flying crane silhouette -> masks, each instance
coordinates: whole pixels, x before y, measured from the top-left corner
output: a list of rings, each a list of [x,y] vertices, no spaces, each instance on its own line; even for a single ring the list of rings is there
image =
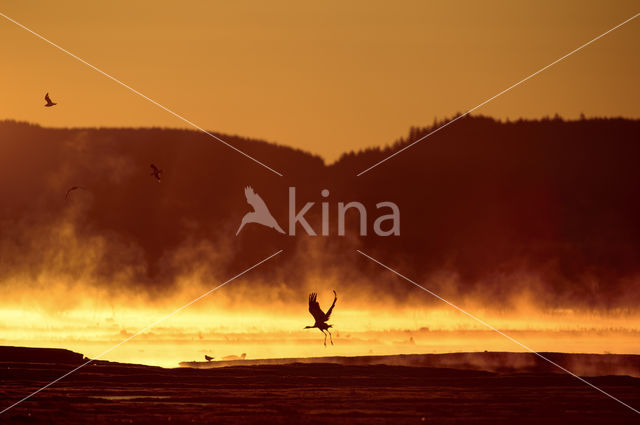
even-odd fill
[[[45,96],[45,101],[48,103],[43,106],[47,107],[51,107],[55,105],[57,105],[57,103],[52,102],[49,96],[49,95],[48,91]]]
[[[305,329],[312,328],[318,328],[324,335],[324,345],[326,348],[326,339],[327,335],[325,331],[329,334],[331,343],[333,346],[332,336],[329,330],[332,326],[326,323],[330,318],[332,312],[337,300],[337,295],[335,289],[333,292],[335,297],[333,302],[326,314],[322,311],[317,300],[317,294],[312,292],[309,296],[309,311],[314,318],[315,322],[313,326],[306,326]]]
[[[285,233],[276,221],[260,196],[250,187],[246,187],[244,192],[248,203],[253,207],[254,211],[246,213],[242,220],[242,221],[236,233],[237,236],[246,223],[257,223],[276,230],[281,233]]]
[[[65,200],[68,200],[70,196],[71,192],[72,192],[79,189],[86,190],[88,190],[87,189],[81,186],[72,186],[72,187],[68,189],[65,196]]]
[[[163,172],[163,170],[158,168],[157,166],[152,163],[150,166],[151,167],[153,171],[150,174],[150,175],[155,177],[158,183],[162,182],[161,181],[161,175]]]

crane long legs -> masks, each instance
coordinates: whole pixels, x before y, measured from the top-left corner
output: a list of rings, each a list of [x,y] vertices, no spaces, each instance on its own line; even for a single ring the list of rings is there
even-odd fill
[[[328,333],[330,338],[331,345],[334,345],[332,338],[332,335],[328,329],[327,329],[325,334],[325,330],[321,329],[320,329],[321,331],[324,335],[324,345],[326,348],[326,344],[327,334]]]

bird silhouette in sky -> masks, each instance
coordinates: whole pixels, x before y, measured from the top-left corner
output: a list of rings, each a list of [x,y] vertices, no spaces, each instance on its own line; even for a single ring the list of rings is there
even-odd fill
[[[72,187],[68,189],[65,196],[65,200],[68,200],[70,197],[71,192],[72,192],[79,189],[86,190],[86,188],[79,186],[72,186]]]
[[[326,314],[322,311],[317,300],[317,294],[312,292],[309,296],[309,311],[315,320],[314,326],[306,326],[305,329],[314,328],[318,328],[324,335],[324,345],[326,348],[326,339],[327,335],[325,331],[329,334],[331,344],[333,345],[332,336],[329,330],[332,326],[326,323],[329,320],[336,303],[337,299],[337,295],[335,289],[333,292],[335,297],[333,302]]]
[[[246,223],[257,223],[276,230],[281,233],[285,233],[271,214],[265,203],[259,195],[250,187],[246,187],[244,192],[246,199],[250,206],[252,206],[254,211],[246,213],[242,220],[242,221],[236,233],[237,236]]]
[[[161,175],[163,172],[163,170],[158,168],[157,166],[152,163],[150,166],[151,167],[153,171],[150,174],[150,175],[155,177],[158,183],[162,182],[161,181]]]
[[[211,362],[209,361],[213,360],[213,357],[211,357],[207,355],[204,356],[204,357],[206,361]]]
[[[51,107],[55,105],[57,105],[57,103],[52,102],[49,96],[49,93],[46,93],[45,97],[45,101],[48,102],[43,106],[47,107]]]

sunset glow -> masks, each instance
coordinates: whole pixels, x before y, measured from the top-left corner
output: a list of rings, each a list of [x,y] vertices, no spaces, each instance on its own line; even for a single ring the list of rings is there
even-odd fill
[[[638,1],[409,1],[231,2],[146,0],[97,2],[3,1],[0,14],[0,423],[64,423],[68,425],[131,423],[331,424],[414,423],[625,424],[640,415],[640,75]]]

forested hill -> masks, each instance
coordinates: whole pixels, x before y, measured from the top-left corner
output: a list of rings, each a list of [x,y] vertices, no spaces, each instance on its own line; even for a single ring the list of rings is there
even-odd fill
[[[382,271],[354,252],[360,249],[423,281],[433,281],[433,288],[485,297],[491,302],[501,302],[528,284],[541,304],[590,308],[637,308],[640,300],[640,120],[602,119],[500,122],[484,117],[466,117],[357,178],[356,174],[429,132],[432,128],[412,129],[409,136],[387,148],[347,153],[334,164],[326,165],[319,157],[289,147],[222,134],[221,138],[285,175],[280,177],[200,132],[168,129],[54,129],[8,121],[0,122],[0,285],[16,281],[10,277],[53,273],[65,279],[90,279],[101,284],[126,280],[145,288],[163,289],[196,266],[209,270],[202,275],[215,280],[235,273],[282,248],[282,261],[263,268],[263,280],[304,289],[307,278],[325,273],[347,285],[360,279],[375,279]],[[296,212],[307,202],[315,202],[305,217],[318,234],[321,230],[321,202],[329,202],[330,237],[308,236],[300,226],[294,237],[254,224],[248,225],[235,237],[243,215],[250,210],[243,189],[249,185],[261,196],[284,231],[288,230],[289,187],[296,187]],[[383,212],[376,209],[377,202],[394,201],[401,211],[401,235],[382,237],[373,233],[373,221]],[[367,207],[368,236],[360,236],[357,213],[349,211],[346,236],[337,236],[337,203],[357,200]],[[402,301],[409,289],[381,281],[379,289]],[[160,184],[150,175],[150,162],[165,170]],[[68,188],[81,186],[64,199]],[[329,189],[329,197],[321,197],[322,189]],[[512,285],[516,276],[529,276]],[[443,273],[456,279],[438,279]]]

